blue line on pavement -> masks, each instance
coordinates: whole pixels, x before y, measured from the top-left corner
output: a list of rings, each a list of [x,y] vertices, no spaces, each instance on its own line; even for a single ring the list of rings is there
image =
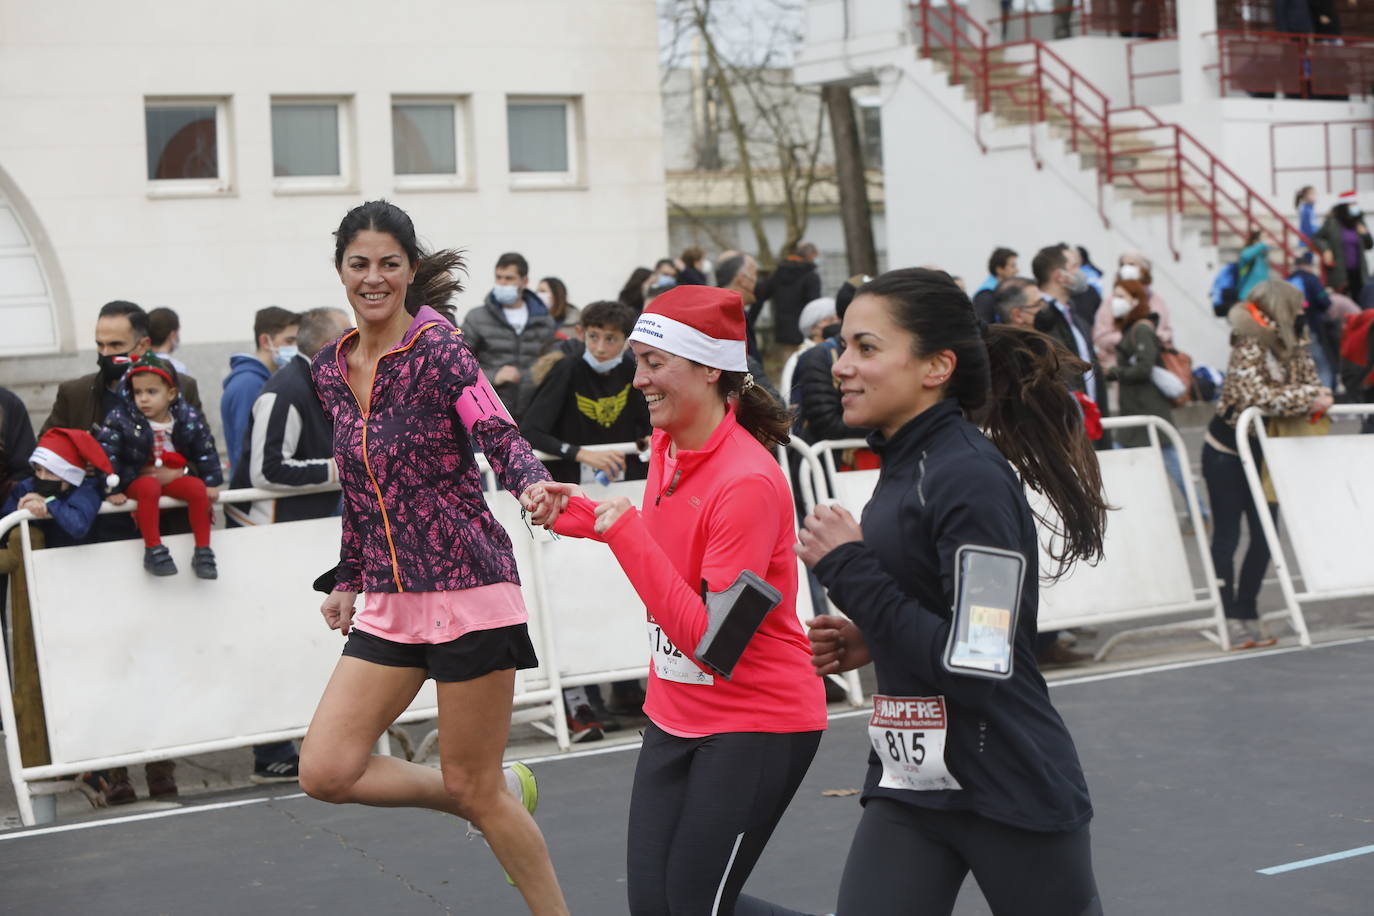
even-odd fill
[[[1374,853],[1374,844],[1344,851],[1258,870],[1258,874],[1275,875],[1291,871],[1315,866],[1353,857]]]

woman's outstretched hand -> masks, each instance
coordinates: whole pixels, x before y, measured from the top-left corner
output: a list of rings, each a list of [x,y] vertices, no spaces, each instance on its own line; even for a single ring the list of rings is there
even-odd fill
[[[849,512],[839,505],[817,505],[811,514],[807,516],[798,534],[798,543],[793,548],[808,568],[813,568],[829,552],[842,544],[863,541],[863,533],[859,524]]]
[[[529,515],[532,524],[551,529],[559,516],[567,506],[570,499],[576,496],[586,496],[582,489],[573,484],[542,481],[529,486],[520,497],[520,503]]]
[[[853,622],[844,616],[822,615],[807,621],[808,635],[811,643],[812,661],[818,675],[827,675],[856,669],[871,661],[871,655],[861,632]]]

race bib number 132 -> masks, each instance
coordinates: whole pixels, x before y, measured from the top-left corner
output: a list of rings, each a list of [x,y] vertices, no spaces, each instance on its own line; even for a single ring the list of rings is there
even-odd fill
[[[879,783],[880,787],[920,791],[937,790],[960,790],[961,786],[948,771],[944,757],[948,723],[944,697],[894,697],[874,695],[874,708],[869,727],[870,742],[883,767],[883,775]]]
[[[680,683],[710,686],[714,684],[714,677],[701,669],[672,642],[655,621],[649,619],[648,626],[649,645],[654,673],[661,679]]]

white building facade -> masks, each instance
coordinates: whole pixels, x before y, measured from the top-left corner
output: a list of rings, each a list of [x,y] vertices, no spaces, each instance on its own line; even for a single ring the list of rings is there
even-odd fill
[[[92,332],[100,305],[114,299],[174,308],[182,321],[183,358],[198,377],[211,414],[230,352],[251,349],[253,314],[268,304],[295,310],[345,303],[334,269],[332,232],[346,211],[364,200],[386,197],[410,213],[425,246],[467,250],[469,287],[457,300],[459,316],[482,301],[498,254],[518,250],[531,262],[531,284],[547,274],[563,278],[575,303],[613,296],[632,266],[657,257],[668,248],[654,0],[361,3],[357,0],[164,4],[141,0],[115,4],[73,1],[38,5],[0,4],[0,324],[0,383],[19,389],[40,421],[51,401],[51,384],[93,369]]]

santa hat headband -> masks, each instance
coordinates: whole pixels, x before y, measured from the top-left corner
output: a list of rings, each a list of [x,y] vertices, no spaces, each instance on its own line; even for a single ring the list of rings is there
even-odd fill
[[[95,438],[89,433],[79,429],[53,428],[43,434],[30,458],[30,463],[42,467],[73,486],[79,486],[85,479],[88,467],[92,466],[105,474],[107,487],[114,488],[119,482],[119,477],[114,474],[110,460]]]
[[[1356,190],[1348,190],[1338,195],[1334,205],[1338,206],[1343,204],[1348,206],[1353,205],[1358,206],[1359,202]]]
[[[178,387],[175,370],[165,362],[149,352],[145,354],[132,364],[125,374],[130,377],[138,373],[152,373],[161,377],[173,388]]]
[[[742,297],[735,291],[710,287],[689,285],[676,287],[660,295],[647,304],[629,338],[709,367],[727,371],[747,372],[745,316]]]

